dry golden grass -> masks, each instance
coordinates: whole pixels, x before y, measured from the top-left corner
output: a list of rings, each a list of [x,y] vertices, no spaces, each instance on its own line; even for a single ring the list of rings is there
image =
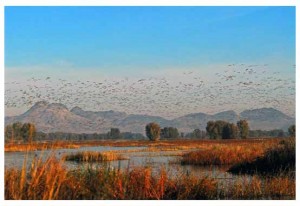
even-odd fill
[[[232,199],[295,199],[295,179],[291,177],[284,176],[272,177],[266,177],[262,180],[260,176],[253,176],[251,179],[247,178],[242,178],[235,182],[231,188],[227,192],[226,196]]]
[[[69,142],[53,141],[55,142],[41,142],[23,143],[19,144],[15,143],[6,143],[4,148],[5,152],[12,152],[31,151],[44,150],[63,149],[63,148],[70,149],[76,149],[80,147],[80,145],[71,143]]]
[[[279,199],[284,198],[288,199],[289,198],[295,198],[296,190],[296,184],[295,179],[287,177],[272,177],[274,178],[269,178],[264,182],[264,186],[263,184],[265,194],[268,194],[268,196]]]
[[[291,173],[295,172],[296,155],[295,142],[295,138],[287,138],[281,141],[276,146],[267,149],[262,156],[259,156],[252,161],[242,161],[232,166],[229,170],[231,173],[235,173],[237,174],[242,173],[246,173],[250,174],[257,173],[272,175],[279,173]]]
[[[5,152],[15,152],[20,151],[39,150],[52,149],[71,148],[77,148],[89,146],[102,146],[125,147],[145,147],[154,148],[162,150],[179,150],[202,149],[206,149],[212,147],[216,145],[225,145],[229,144],[234,145],[249,144],[253,144],[265,142],[274,142],[280,141],[280,138],[276,139],[272,138],[262,138],[258,139],[234,140],[202,140],[184,139],[162,140],[158,141],[140,140],[98,140],[76,141],[60,141],[38,142],[34,142],[30,144],[26,143],[19,144],[15,143],[5,143]]]
[[[188,177],[182,180],[174,180],[169,178],[163,169],[159,175],[153,176],[151,168],[136,168],[131,171],[126,171],[112,170],[109,168],[94,169],[90,168],[83,170],[78,168],[72,171],[68,171],[62,166],[62,162],[60,162],[51,157],[44,164],[39,160],[34,160],[30,169],[23,167],[22,170],[10,169],[5,170],[5,199],[11,199],[15,200],[26,199],[40,199],[44,200],[49,199],[191,199],[198,198],[202,199],[207,197],[212,192],[208,190],[216,189],[214,181],[208,178],[199,179]],[[213,182],[211,187],[206,186]],[[204,190],[199,190],[200,186]]]
[[[64,167],[62,163],[57,160],[53,157],[49,157],[44,163],[39,159],[34,159],[32,163],[30,169],[26,168],[26,160],[21,171],[14,169],[5,169],[5,193],[6,199],[13,199],[17,200],[24,199],[39,199],[43,200],[54,199],[60,195],[62,183],[66,180],[67,175],[67,171]]]
[[[152,147],[147,147],[142,149],[138,149],[120,150],[114,150],[109,152],[111,152],[123,154],[134,153],[134,156],[156,156],[181,156],[188,151],[188,148],[184,147],[158,147],[150,146]]]
[[[203,165],[227,165],[236,164],[242,162],[251,162],[256,158],[262,156],[265,152],[267,150],[273,147],[277,146],[281,139],[267,139],[265,140],[252,140],[226,141],[207,144],[207,145],[202,147],[202,149],[184,154],[181,161],[182,164]]]
[[[22,170],[13,169],[5,169],[5,199],[70,199],[74,200],[89,199],[199,199],[295,199],[295,181],[294,177],[285,175],[279,175],[271,177],[263,177],[256,175],[251,178],[241,178],[224,188],[220,180],[215,179],[211,176],[195,176],[183,174],[178,174],[178,178],[168,175],[165,170],[161,170],[158,174],[153,172],[151,168],[135,168],[130,171],[115,170],[108,167],[96,168],[88,168],[84,169],[80,168],[70,171],[65,168],[63,160],[59,161],[52,156],[43,163],[42,158],[34,159],[30,167],[26,167],[26,158]],[[167,151],[172,152],[178,152],[197,149],[199,151],[193,151],[182,156],[184,163],[203,165],[222,164],[233,164],[245,161],[251,161],[255,158],[263,155],[265,151],[271,148],[277,148],[281,139],[251,139],[249,140],[178,140],[153,142],[147,141],[109,141],[105,142],[101,141],[96,141],[84,143],[80,142],[57,142],[53,144],[48,143],[45,145],[38,143],[28,146],[29,145],[18,146],[14,149],[26,148],[27,151],[32,149],[65,148],[69,145],[73,147],[102,145],[103,146],[148,146],[148,148],[129,151],[125,150],[122,152],[151,152],[155,153]],[[88,152],[76,154],[70,159],[81,161],[108,161],[120,158],[121,153],[117,152],[109,152],[101,153]],[[6,145],[6,148],[14,148],[13,145]]]
[[[101,162],[106,161],[121,160],[128,159],[123,156],[114,152],[98,152],[88,151],[84,151],[82,152],[78,152],[74,154],[68,154],[63,157],[63,160],[70,161],[75,161],[82,162],[80,161],[87,162]]]
[[[63,163],[52,157],[43,163],[39,159],[34,160],[30,168],[23,167],[22,170],[10,169],[5,169],[5,199],[11,199],[15,200],[20,199],[40,199],[44,200],[53,199],[70,199],[74,200],[89,199],[114,199],[158,199],[243,199],[295,199],[295,180],[288,177],[282,177],[268,178],[263,181],[255,175],[252,179],[243,178],[235,182],[230,187],[225,189],[220,186],[218,180],[206,176],[198,177],[183,175],[178,176],[178,178],[170,177],[163,168],[158,174],[154,175],[151,168],[136,168],[131,171],[125,171],[115,170],[108,168],[97,168],[77,169],[70,171],[63,167]]]

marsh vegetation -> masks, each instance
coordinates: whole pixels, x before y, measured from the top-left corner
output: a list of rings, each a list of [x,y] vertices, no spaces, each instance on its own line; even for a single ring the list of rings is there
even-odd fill
[[[50,148],[54,155],[50,155],[46,158],[35,156],[30,160],[25,158],[22,167],[5,167],[5,199],[295,199],[295,179],[294,170],[295,150],[293,137],[272,139],[219,140],[175,140],[153,141],[98,141],[98,147],[106,147],[115,149],[102,152],[89,151],[87,146],[84,151],[75,153],[76,149],[66,155],[59,156],[55,155],[55,148],[72,146],[78,148],[89,145],[88,143],[72,142],[61,142],[55,146],[43,147]],[[119,162],[128,157],[132,159],[140,157],[157,157],[157,153],[175,158],[163,165],[147,164],[139,164],[128,167],[114,167],[108,162]],[[211,167],[226,166],[226,170],[222,172],[221,176],[211,172],[202,173],[177,169],[175,175],[171,175],[168,166],[174,166],[181,167],[190,166],[199,167],[199,171]],[[268,174],[260,172],[266,170],[271,165],[275,165],[278,170],[272,169]],[[70,168],[66,163],[74,160],[77,165]],[[37,146],[38,142],[33,145],[27,145],[29,150]],[[87,162],[83,167],[80,162]],[[160,154],[157,158],[163,158]],[[94,142],[90,144],[95,146]]]

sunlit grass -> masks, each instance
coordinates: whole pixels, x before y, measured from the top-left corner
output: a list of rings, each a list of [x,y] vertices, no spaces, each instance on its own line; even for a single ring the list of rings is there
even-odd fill
[[[271,142],[280,140],[278,139],[265,139],[261,138],[259,139],[233,140],[208,140],[182,139],[162,140],[158,141],[140,140],[97,140],[75,141],[56,141],[42,142],[22,143],[5,143],[5,152],[9,152],[37,150],[52,149],[73,148],[77,148],[91,146],[100,146],[123,147],[147,147],[151,150],[179,150],[202,149],[206,149],[216,145],[223,145],[230,144],[234,145],[249,144],[253,144],[265,142]]]
[[[26,168],[26,160],[21,170],[13,169],[5,169],[5,195],[6,199],[17,199],[15,200],[24,199],[40,199],[44,200],[51,199],[55,199],[59,194],[62,190],[61,189],[62,183],[64,183],[67,177],[67,171],[64,167],[63,164],[53,157],[49,157],[44,163],[39,159],[34,159],[31,164],[30,168]]]
[[[55,141],[53,142],[41,142],[23,143],[19,144],[15,143],[6,143],[4,148],[5,152],[12,152],[35,151],[59,149],[64,149],[62,148],[69,149],[77,149],[81,146],[80,145],[71,143],[69,142]]]
[[[281,139],[257,139],[253,140],[230,140],[226,141],[214,140],[176,140],[156,142],[133,141],[133,143],[126,141],[114,141],[102,142],[101,146],[145,146],[141,148],[117,151],[95,152],[86,151],[68,155],[60,160],[56,159],[54,155],[46,159],[36,156],[28,168],[25,158],[23,169],[10,168],[5,170],[5,199],[69,199],[73,200],[90,199],[174,199],[272,199],[295,199],[295,176],[283,172],[275,173],[271,176],[263,176],[258,171],[252,172],[252,176],[237,176],[236,178],[228,179],[226,184],[212,174],[201,174],[193,175],[189,173],[177,173],[171,176],[167,170],[148,167],[136,167],[125,170],[114,169],[105,164],[100,167],[81,167],[71,170],[65,167],[65,160],[88,162],[101,162],[125,159],[124,154],[135,153],[134,156],[138,156],[138,154],[151,156],[167,154],[172,155],[182,155],[181,163],[197,165],[228,165],[248,163],[252,163],[259,159],[267,158],[268,162],[278,166],[288,159],[293,157],[291,152],[295,151],[294,142]],[[26,151],[39,147],[46,149],[64,148],[68,145],[79,147],[90,143],[78,143],[56,142],[55,146],[44,145],[36,143],[32,144]]]
[[[212,143],[208,144],[201,149],[184,154],[181,161],[182,164],[201,165],[227,165],[236,164],[242,162],[251,162],[256,158],[262,156],[266,150],[273,147],[277,145],[280,141],[278,138],[273,140],[257,141],[239,141],[239,145],[235,141],[231,141],[220,143]]]
[[[179,199],[248,199],[295,199],[295,179],[287,177],[276,177],[268,178],[263,181],[257,175],[252,178],[242,178],[234,181],[231,185],[226,188],[222,188],[222,184],[212,177],[206,176],[180,175],[176,177],[169,176],[165,170],[161,169],[159,173],[154,174],[152,168],[147,168],[137,167],[131,170],[114,170],[109,167],[93,168],[79,168],[69,171],[64,167],[62,162],[50,157],[44,163],[39,160],[35,159],[30,168],[23,167],[21,170],[9,169],[5,169],[5,199],[39,199],[46,200],[51,199],[76,200],[88,199],[92,200],[111,199],[115,200],[120,199],[140,199],[144,200],[151,199],[170,199],[174,200]]]
[[[258,199],[295,199],[296,190],[295,179],[292,177],[285,176],[271,177],[266,177],[262,179],[259,175],[255,175],[251,178],[241,178],[234,182],[232,186],[228,189],[224,195],[227,199],[242,199],[247,199],[251,200]]]
[[[99,162],[108,161],[121,160],[128,159],[123,156],[114,152],[96,152],[88,151],[84,151],[82,152],[78,152],[74,154],[66,154],[63,158],[63,160],[69,161],[86,162]]]
[[[233,173],[249,173],[247,174],[260,173],[269,175],[273,175],[279,173],[286,173],[295,172],[295,151],[296,153],[295,146],[295,138],[290,138],[285,140],[280,141],[278,145],[274,147],[267,149],[262,156],[259,156],[252,161],[243,161],[236,164],[231,167],[229,171]]]

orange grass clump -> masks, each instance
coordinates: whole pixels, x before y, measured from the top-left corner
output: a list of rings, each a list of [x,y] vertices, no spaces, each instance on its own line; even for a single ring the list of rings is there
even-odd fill
[[[251,141],[238,142],[241,144],[237,144],[234,142],[220,143],[212,144],[208,145],[202,149],[184,154],[181,161],[182,164],[203,165],[227,165],[236,164],[242,162],[251,162],[256,158],[263,155],[266,150],[277,145],[278,145],[279,140],[275,141],[271,141],[265,140],[267,141],[262,141],[254,142],[256,141],[249,142]]]
[[[234,165],[230,169],[229,167],[229,172],[238,174],[241,173],[245,173],[249,174],[258,173],[272,175],[279,173],[291,173],[295,172],[296,155],[295,142],[295,138],[288,138],[283,140],[275,147],[270,148],[265,151],[263,156],[258,156],[255,160],[251,161],[243,161]]]
[[[34,159],[32,163],[30,169],[26,168],[26,159],[21,171],[14,169],[5,169],[5,198],[8,199],[20,200],[23,199],[31,199],[35,200],[38,199],[42,200],[55,199],[60,195],[62,185],[66,179],[67,173],[66,169],[63,166],[63,164],[53,157],[49,157],[43,164],[40,159]]]
[[[267,177],[262,180],[259,176],[254,176],[250,179],[244,178],[240,179],[227,191],[226,198],[227,200],[230,196],[230,199],[252,199],[250,200],[257,199],[295,199],[295,193],[296,195],[295,188],[296,190],[295,183],[295,179],[291,177],[285,176],[271,177]]]
[[[80,161],[87,162],[93,162],[100,161],[98,162],[108,161],[121,160],[128,159],[121,155],[114,152],[98,152],[88,151],[84,151],[82,152],[78,152],[75,154],[68,154],[63,157],[64,160],[69,161],[75,161],[82,162]]]
[[[80,147],[79,145],[70,143],[71,142],[56,141],[52,141],[54,142],[41,142],[23,143],[19,144],[15,143],[6,143],[4,148],[5,152],[13,152],[30,151],[45,150],[50,149],[48,150],[59,149],[64,149],[62,148],[71,149],[76,149]]]
[[[225,145],[230,144],[234,145],[249,144],[253,144],[265,142],[277,142],[281,139],[271,138],[259,139],[227,140],[206,140],[184,139],[162,140],[158,141],[140,140],[96,140],[74,141],[53,141],[43,142],[21,143],[5,143],[5,152],[9,152],[37,150],[51,149],[72,148],[79,148],[85,146],[102,146],[125,147],[154,147],[158,148],[162,150],[183,150],[204,148],[205,149],[214,145],[223,144]]]
[[[220,183],[215,179],[207,176],[197,177],[189,175],[181,175],[176,178],[168,176],[165,170],[161,170],[158,174],[154,174],[151,168],[136,168],[131,171],[122,171],[104,167],[100,168],[79,168],[69,171],[63,167],[63,162],[59,161],[51,157],[44,162],[36,159],[32,162],[31,167],[25,167],[26,161],[22,170],[10,169],[5,169],[5,200],[17,200],[21,199],[26,200],[30,199],[39,200],[69,200],[81,200],[85,199],[94,200],[104,200],[130,199],[135,200],[140,199],[144,200],[157,199],[183,200],[200,199],[295,199],[295,179],[288,177],[278,177],[268,178],[264,181],[255,176],[251,179],[243,179],[232,184],[226,188],[222,188]]]

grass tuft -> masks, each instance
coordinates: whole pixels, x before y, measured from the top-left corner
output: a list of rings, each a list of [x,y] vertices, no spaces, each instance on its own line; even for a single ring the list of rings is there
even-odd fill
[[[249,143],[248,141],[237,143],[233,141],[222,143],[217,143],[210,145],[208,145],[202,149],[184,154],[182,157],[181,164],[198,165],[229,165],[236,164],[242,162],[251,162],[256,158],[263,155],[266,150],[273,147],[278,144],[279,140],[265,141],[253,142]]]
[[[258,157],[254,160],[250,162],[248,161],[241,162],[232,166],[229,170],[229,172],[237,174],[241,173],[252,174],[258,173],[268,175],[274,175],[284,173],[293,173],[295,170],[295,138],[291,138],[282,141],[275,147],[269,149],[265,152],[263,156]]]
[[[68,154],[63,157],[64,160],[68,161],[87,162],[99,162],[110,161],[119,160],[123,160],[128,159],[121,155],[113,152],[98,152],[86,151],[82,151],[84,152],[79,152],[75,154]]]

